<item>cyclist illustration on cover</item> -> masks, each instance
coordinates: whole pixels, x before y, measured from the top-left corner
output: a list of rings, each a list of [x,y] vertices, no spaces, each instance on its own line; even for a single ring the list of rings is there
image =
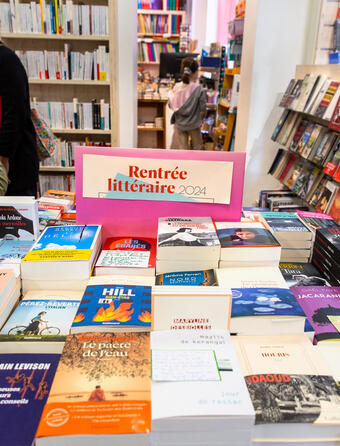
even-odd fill
[[[45,321],[41,318],[48,313],[46,311],[42,311],[36,316],[32,319],[31,318],[31,322],[24,331],[24,335],[25,334],[31,333],[37,335],[39,332],[40,327],[40,323],[46,323],[47,325],[47,321]]]

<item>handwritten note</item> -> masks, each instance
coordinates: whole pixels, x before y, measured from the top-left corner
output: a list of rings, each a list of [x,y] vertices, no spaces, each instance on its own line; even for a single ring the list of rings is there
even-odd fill
[[[152,379],[155,381],[221,381],[216,359],[214,350],[152,350]]]

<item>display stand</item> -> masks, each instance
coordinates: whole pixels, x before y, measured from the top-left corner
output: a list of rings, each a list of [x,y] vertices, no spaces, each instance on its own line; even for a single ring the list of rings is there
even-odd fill
[[[147,149],[141,150],[135,149],[76,147],[76,154],[77,224],[103,224],[103,237],[128,235],[148,237],[154,237],[157,232],[158,218],[166,216],[211,216],[213,220],[221,220],[240,221],[241,213],[245,160],[245,153],[237,153]],[[188,189],[192,197],[196,188],[203,191],[200,203],[197,198],[183,197],[179,192],[172,196],[156,194],[152,198],[149,193],[146,199],[136,199],[128,194],[121,199],[117,199],[118,193],[115,193],[114,198],[108,198],[109,193],[107,185],[110,180],[112,185],[116,178],[123,178],[123,182],[130,180],[136,184],[143,183],[150,184],[151,180],[138,181],[134,178],[128,176],[129,168],[138,162],[147,166],[146,159],[150,161],[150,167],[155,164],[164,170],[171,166],[170,170],[180,172],[186,169],[187,175],[187,181],[183,187]],[[226,204],[217,204],[214,197],[225,193],[228,189]],[[172,180],[165,180],[169,185]],[[122,162],[127,164],[122,168]],[[226,174],[223,178],[224,167]]]

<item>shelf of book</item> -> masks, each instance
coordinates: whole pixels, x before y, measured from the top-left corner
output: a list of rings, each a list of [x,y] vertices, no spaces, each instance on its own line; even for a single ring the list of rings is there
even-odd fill
[[[162,15],[185,15],[185,11],[183,10],[163,10],[145,9],[138,9],[137,12],[139,14],[143,14]]]
[[[58,85],[83,86],[110,87],[110,81],[106,81],[84,80],[68,80],[48,79],[29,79],[29,84],[36,85]]]
[[[146,36],[155,37],[173,38],[178,38],[179,36],[179,34],[175,34],[159,33],[138,33],[137,36],[140,37]]]
[[[40,166],[40,172],[56,172],[63,173],[65,172],[70,173],[75,172],[75,168],[74,166],[70,167],[56,166]]]
[[[53,127],[52,131],[56,134],[75,134],[84,135],[88,134],[99,135],[109,135],[111,134],[111,130],[91,129],[54,129]]]
[[[137,61],[138,64],[147,65],[159,65],[159,62],[151,61]]]
[[[0,33],[0,39],[22,39],[45,40],[54,40],[59,41],[57,40],[68,41],[102,41],[107,42],[111,38],[108,36],[81,35],[76,35],[66,34],[68,35],[60,34],[55,34],[21,33]]]

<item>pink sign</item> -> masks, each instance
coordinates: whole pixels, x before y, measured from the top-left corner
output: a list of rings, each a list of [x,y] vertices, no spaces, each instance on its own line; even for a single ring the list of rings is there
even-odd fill
[[[198,151],[150,149],[101,148],[94,147],[77,147],[75,155],[77,215],[77,224],[103,224],[103,237],[116,236],[155,237],[157,233],[158,218],[169,216],[211,216],[213,220],[220,220],[239,221],[241,216],[245,161],[245,153]],[[210,161],[223,162],[231,167],[230,191],[229,204],[222,204],[198,202],[154,201],[108,198],[109,194],[103,190],[96,198],[90,198],[88,190],[104,189],[102,185],[97,186],[99,176],[94,164],[92,172],[88,160],[95,160],[92,155],[98,155],[98,159],[105,157],[128,158],[129,164],[135,159],[146,159],[169,160],[188,160],[206,162],[207,169]],[[217,193],[220,185],[215,184]],[[87,159],[87,165],[84,169],[84,163]],[[86,154],[92,156],[86,158]]]

